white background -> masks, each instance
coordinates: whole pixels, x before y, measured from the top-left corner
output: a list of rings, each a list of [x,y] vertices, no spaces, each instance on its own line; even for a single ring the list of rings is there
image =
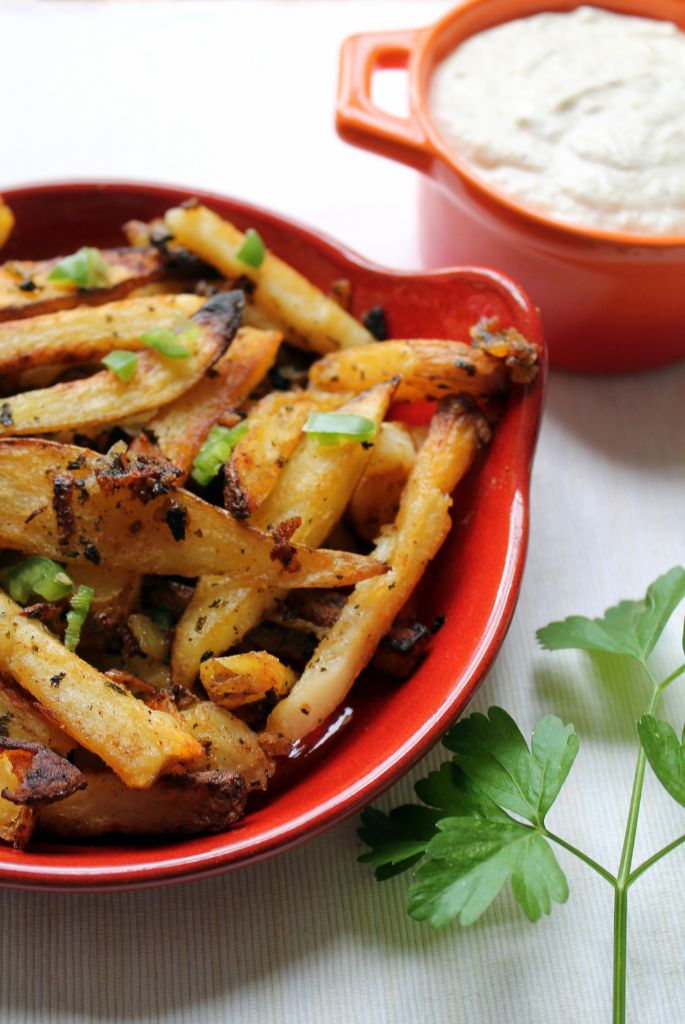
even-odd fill
[[[159,891],[91,897],[1,893],[0,1019],[4,1022],[254,1022],[373,1024],[609,1021],[612,913],[610,888],[562,852],[559,856],[571,882],[571,901],[536,926],[529,925],[506,894],[469,932],[450,927],[436,934],[405,916],[405,877],[379,886],[355,859],[362,849],[351,820],[292,853],[214,880]],[[372,259],[401,267],[418,266],[414,172],[343,145],[332,128],[338,46],[353,31],[426,24],[448,7],[440,2],[315,2],[112,3],[0,2],[0,94],[3,98],[0,152],[0,186],[47,179],[99,176],[158,180],[221,191],[274,208],[325,230]],[[685,366],[637,377],[598,379],[552,375],[534,476],[532,537],[520,601],[512,630],[473,707],[502,703],[528,732],[538,717],[551,711],[575,723],[581,738],[581,754],[549,824],[614,870],[618,861],[635,755],[634,722],[647,699],[643,686],[626,666],[535,650],[534,630],[553,618],[575,613],[598,614],[621,597],[638,597],[654,577],[684,559],[685,516],[683,406]],[[679,851],[636,886],[631,897],[629,1020],[643,1024],[677,1021],[685,1014],[682,930],[685,851]],[[685,815],[649,777],[636,854],[637,861],[685,829]],[[380,802],[386,807],[409,797],[411,780],[442,759],[437,750]],[[679,656],[675,623],[655,662],[666,670]],[[685,705],[676,692],[663,705],[678,728]],[[384,93],[401,104],[402,85],[394,75]]]

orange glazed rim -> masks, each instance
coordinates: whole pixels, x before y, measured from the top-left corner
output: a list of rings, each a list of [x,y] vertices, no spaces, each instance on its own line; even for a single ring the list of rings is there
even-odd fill
[[[448,146],[433,124],[428,105],[428,83],[436,65],[463,40],[497,24],[542,12],[567,12],[584,5],[584,0],[465,0],[435,23],[420,29],[367,33],[349,37],[342,46],[336,112],[336,126],[341,136],[348,141],[429,173],[436,157],[456,173],[478,197],[544,229],[579,241],[605,243],[623,248],[636,247],[661,250],[685,247],[685,234],[640,234],[567,223],[535,209],[484,182],[467,162]],[[406,68],[409,76],[409,114],[407,118],[398,117],[376,107],[371,100],[371,81],[374,71],[385,68]],[[671,21],[685,30],[685,6],[681,0],[589,0],[588,5],[621,14]],[[464,33],[455,35],[449,30],[466,22]]]

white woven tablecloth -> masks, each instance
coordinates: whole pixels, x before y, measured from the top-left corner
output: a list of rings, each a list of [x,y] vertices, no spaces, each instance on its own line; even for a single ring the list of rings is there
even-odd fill
[[[406,918],[404,877],[379,886],[355,859],[361,851],[353,820],[288,854],[217,879],[158,891],[90,897],[35,895],[1,891],[0,1021],[6,1024],[61,1022],[285,1022],[289,1024],[387,1024],[580,1021],[596,1024],[610,1020],[611,895],[608,887],[561,852],[571,883],[571,901],[533,928],[506,895],[469,932],[453,927],[437,933]],[[339,42],[352,31],[425,24],[447,8],[442,2],[317,2],[110,3],[0,2],[0,185],[54,178],[100,176],[163,180],[221,191],[272,207],[329,232],[370,258],[401,267],[417,266],[414,172],[345,146],[333,133],[332,114]],[[614,870],[618,860],[635,755],[634,722],[645,701],[639,683],[575,655],[548,655],[535,650],[535,628],[572,612],[597,614],[620,597],[639,596],[652,578],[685,558],[684,430],[685,365],[639,377],[596,379],[552,375],[533,481],[531,542],[520,602],[509,637],[474,706],[501,703],[527,730],[550,710],[575,723],[581,737],[581,754],[551,820],[552,826]],[[680,851],[635,887],[631,901],[629,1019],[640,1024],[671,1024],[685,1015],[682,937],[685,851]],[[684,830],[685,814],[649,778],[636,853],[638,860]],[[412,779],[441,760],[438,750],[382,800],[384,807],[408,797]],[[685,701],[675,692],[664,705],[677,727],[683,719]],[[678,657],[678,636],[673,628],[662,657],[664,668]]]

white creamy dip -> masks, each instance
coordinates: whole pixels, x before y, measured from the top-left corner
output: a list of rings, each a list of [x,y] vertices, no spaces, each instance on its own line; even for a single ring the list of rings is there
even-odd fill
[[[583,7],[567,13],[545,13],[505,23],[469,38],[439,65],[432,78],[429,109],[434,123],[448,145],[468,163],[479,178],[506,195],[559,220],[574,224],[632,233],[685,234],[685,34],[672,23],[611,13],[597,8]]]

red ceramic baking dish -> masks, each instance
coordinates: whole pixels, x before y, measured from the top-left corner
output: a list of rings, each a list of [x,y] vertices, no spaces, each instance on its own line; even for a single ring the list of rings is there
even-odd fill
[[[378,303],[384,307],[393,336],[467,337],[468,327],[483,315],[499,317],[503,325],[514,325],[541,349],[542,370],[534,384],[511,394],[487,455],[474,467],[455,499],[456,526],[422,584],[420,610],[426,621],[444,614],[445,624],[435,637],[431,652],[413,676],[402,684],[367,675],[361,678],[335,719],[304,755],[285,765],[270,793],[251,804],[244,821],[225,834],[170,841],[128,842],[122,840],[86,845],[35,843],[24,853],[0,846],[0,885],[47,890],[96,890],[154,885],[214,873],[282,851],[353,813],[391,784],[436,742],[473,695],[504,639],[518,595],[527,541],[529,477],[542,405],[545,361],[539,316],[524,292],[506,276],[484,269],[465,268],[408,275],[373,266],[330,241],[274,214],[219,196],[192,193],[243,228],[255,226],[272,249],[326,290],[335,279],[347,278],[351,285],[351,311],[359,315]],[[71,252],[85,243],[104,247],[121,243],[120,225],[129,218],[150,219],[189,196],[187,191],[144,184],[78,183],[2,190],[16,217],[16,229],[6,251],[7,257],[40,257]]]
[[[337,108],[337,128],[342,137],[354,144],[410,165],[423,173],[419,198],[419,228],[423,257],[427,266],[447,266],[467,260],[500,268],[519,279],[541,308],[552,366],[575,371],[606,372],[641,370],[685,358],[685,237],[633,235],[568,226],[536,212],[484,184],[456,152],[448,148],[431,122],[428,105],[431,75],[441,60],[466,38],[502,22],[546,11],[568,11],[579,6],[579,0],[467,0],[432,26],[416,30],[383,32],[354,36],[342,47]],[[370,86],[374,72],[385,68],[405,68],[408,73],[409,114],[406,119],[395,117],[373,105]],[[592,0],[593,5],[615,12],[671,20],[685,30],[685,4],[680,0]]]

